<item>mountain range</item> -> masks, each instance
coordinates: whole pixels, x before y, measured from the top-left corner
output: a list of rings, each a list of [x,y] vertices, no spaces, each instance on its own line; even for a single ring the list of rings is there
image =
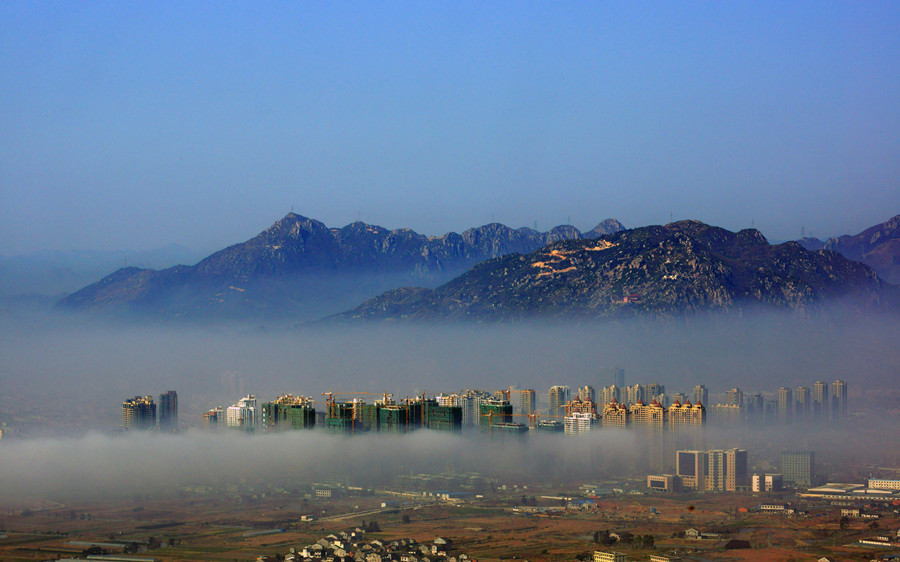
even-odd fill
[[[290,213],[253,238],[214,253],[194,265],[180,265],[164,269],[123,268],[57,302],[56,309],[160,319],[232,319],[308,321],[328,316],[342,320],[396,320],[475,319],[479,321],[513,320],[532,316],[599,318],[639,315],[667,316],[711,310],[741,310],[752,305],[805,311],[833,298],[849,299],[872,307],[894,302],[895,286],[884,284],[866,262],[893,282],[900,259],[900,216],[858,234],[821,241],[812,238],[772,246],[756,229],[732,232],[691,220],[625,230],[621,223],[609,218],[584,234],[572,226],[559,226],[542,233],[529,228],[514,229],[495,223],[441,236],[426,236],[407,229],[390,230],[358,221],[336,229],[315,220]]]
[[[624,230],[623,225],[614,219],[604,220],[585,234],[571,226],[559,226],[543,233],[529,228],[514,229],[495,223],[437,237],[429,237],[407,229],[390,230],[361,222],[354,222],[342,228],[330,228],[316,220],[290,213],[252,239],[217,252],[191,266],[180,265],[160,270],[133,267],[123,268],[69,295],[57,304],[56,309],[75,311],[91,310],[118,315],[137,315],[142,317],[204,319],[288,318],[297,321],[309,320],[343,311],[386,290],[408,285],[435,287],[455,277],[482,261],[513,253],[528,253],[553,242],[576,239],[590,239]]]
[[[900,214],[885,222],[867,229],[856,235],[847,235],[828,239],[824,244],[824,249],[837,251],[849,259],[862,262],[873,268],[884,281],[896,285],[900,285]]]
[[[441,320],[512,321],[533,318],[574,319],[616,318],[634,316],[674,316],[707,311],[738,311],[754,307],[805,310],[839,299],[875,309],[895,298],[895,287],[886,287],[872,269],[832,251],[810,252],[794,241],[772,246],[757,230],[749,229],[735,233],[695,221],[682,221],[663,226],[651,226],[626,230],[592,240],[570,240],[553,243],[529,254],[505,256],[480,263],[461,276],[436,289],[406,288],[392,290],[332,319],[347,321],[426,321]]]

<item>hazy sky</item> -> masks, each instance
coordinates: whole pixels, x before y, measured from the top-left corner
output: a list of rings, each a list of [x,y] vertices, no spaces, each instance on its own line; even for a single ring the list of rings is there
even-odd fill
[[[735,230],[754,224],[772,239],[798,238],[802,226],[820,236],[854,233],[900,212],[900,2],[689,2],[554,3],[448,2],[395,3],[47,2],[7,0],[0,9],[0,255],[43,249],[142,249],[177,242],[196,248],[215,248],[250,238],[291,209],[338,227],[355,220],[437,234],[495,221],[544,228],[570,221],[583,230],[612,215],[631,227],[691,217]]]

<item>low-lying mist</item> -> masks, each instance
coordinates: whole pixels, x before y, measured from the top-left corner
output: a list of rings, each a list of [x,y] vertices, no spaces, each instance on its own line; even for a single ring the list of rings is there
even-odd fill
[[[600,368],[622,366],[626,384],[658,382],[671,394],[690,391],[697,384],[706,384],[713,398],[735,385],[747,392],[775,392],[779,386],[795,387],[840,378],[849,383],[852,410],[863,389],[894,390],[900,367],[900,323],[893,317],[804,318],[777,313],[738,317],[701,317],[676,321],[636,321],[566,326],[534,323],[492,326],[377,326],[262,329],[257,327],[159,327],[113,325],[49,316],[42,321],[0,323],[0,422],[12,423],[24,408],[33,419],[26,426],[17,421],[19,433],[48,429],[58,432],[65,427],[44,423],[44,417],[64,417],[76,432],[86,429],[109,430],[118,426],[124,398],[177,390],[182,427],[197,425],[201,413],[217,405],[227,406],[250,392],[264,402],[286,392],[321,399],[323,391],[393,393],[398,399],[421,392],[452,392],[467,388],[498,389],[513,386],[536,389],[540,404],[552,384],[602,387],[612,383]],[[881,406],[889,406],[893,396],[880,393]]]
[[[116,489],[150,485],[168,488],[200,476],[222,480],[246,478],[313,480],[337,467],[366,467],[357,477],[377,480],[402,471],[480,470],[501,467],[510,478],[545,473],[590,478],[636,466],[638,452],[605,430],[586,438],[548,442],[529,436],[527,449],[510,448],[504,465],[483,460],[499,446],[469,435],[458,436],[419,432],[406,436],[370,435],[347,442],[320,432],[281,435],[107,435],[121,426],[121,403],[129,397],[178,391],[180,428],[198,427],[202,413],[216,406],[228,406],[250,392],[264,402],[286,392],[322,400],[322,393],[393,393],[396,400],[417,394],[476,389],[535,388],[541,408],[551,385],[603,387],[612,383],[603,367],[623,367],[627,384],[658,382],[665,385],[668,396],[706,384],[713,404],[730,387],[772,395],[779,387],[811,386],[817,380],[845,379],[849,386],[851,420],[878,425],[881,411],[896,417],[900,396],[895,386],[900,367],[900,325],[893,316],[807,316],[756,313],[742,316],[713,316],[671,321],[631,321],[570,325],[531,323],[504,325],[259,327],[255,326],[135,326],[49,315],[0,317],[0,423],[6,424],[0,452],[0,494],[85,490],[114,483]],[[872,454],[872,463],[900,461],[882,453],[900,444],[860,440],[795,426],[789,433],[759,432],[708,446],[767,447],[831,446],[837,459],[853,454]],[[337,399],[372,398],[376,396],[347,394]],[[573,459],[562,470],[557,459]]]
[[[233,431],[206,433],[194,431],[179,435],[147,433],[120,434],[115,436],[93,433],[77,438],[43,438],[17,441],[0,446],[0,495],[4,500],[25,499],[69,500],[140,495],[172,495],[188,485],[215,486],[233,484],[295,488],[319,481],[369,487],[390,485],[399,474],[478,472],[485,477],[533,481],[559,482],[574,478],[622,475],[632,469],[636,458],[633,445],[622,433],[594,433],[581,439],[564,439],[560,436],[533,436],[525,441],[494,440],[477,433],[458,435],[424,430],[405,435],[387,434],[341,436],[319,431],[300,431],[261,435],[249,435]]]
[[[606,428],[575,436],[534,432],[522,439],[492,437],[475,431],[458,434],[421,430],[406,435],[379,433],[345,436],[319,431],[299,431],[251,435],[236,431],[209,432],[191,431],[179,435],[139,432],[112,435],[93,433],[78,437],[24,439],[6,442],[0,448],[0,496],[6,503],[38,499],[59,501],[88,500],[124,497],[171,497],[183,492],[186,487],[240,485],[260,492],[271,488],[300,489],[314,482],[406,490],[398,475],[476,472],[501,484],[573,484],[632,478],[640,480],[648,473],[647,461],[662,442],[667,470],[672,470],[675,447],[670,435],[651,440],[645,431]],[[877,440],[859,439],[858,428],[813,432],[795,428],[791,430],[735,431],[709,430],[699,445],[703,448],[743,448],[749,451],[751,471],[773,471],[781,449],[806,449],[816,451],[819,473],[864,478],[858,471],[860,456],[871,455],[871,464],[899,462],[900,438],[893,434]]]

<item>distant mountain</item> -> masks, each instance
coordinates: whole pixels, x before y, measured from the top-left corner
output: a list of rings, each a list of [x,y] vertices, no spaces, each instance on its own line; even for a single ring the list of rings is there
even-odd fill
[[[683,221],[663,226],[651,226],[622,231],[593,240],[572,240],[555,243],[526,255],[511,255],[480,263],[465,274],[436,289],[407,288],[390,291],[348,312],[337,316],[333,320],[357,321],[440,320],[510,321],[528,318],[561,318],[590,319],[644,315],[667,317],[704,311],[739,310],[753,305],[779,309],[808,309],[833,298],[852,299],[863,306],[880,306],[884,285],[870,268],[830,251],[809,252],[793,241],[772,247],[757,230],[743,230],[736,233],[694,221]]]
[[[805,237],[798,240],[797,239],[797,243],[807,250],[812,251],[818,251],[824,249],[825,245],[825,242],[817,238],[813,237]]]
[[[569,239],[591,238],[625,228],[617,221],[609,218],[584,235],[573,226],[559,226],[544,234],[528,228],[513,229],[496,223],[438,237],[429,237],[407,229],[388,230],[378,226],[355,222],[342,228],[330,228],[318,221],[290,213],[254,238],[215,253],[192,266],[181,265],[162,270],[123,268],[61,300],[56,307],[61,310],[80,311],[86,310],[164,318],[285,318],[307,320],[340,311],[391,288],[406,285],[438,286],[484,260],[513,253],[528,253],[549,243]]]
[[[896,285],[900,285],[900,214],[885,222],[867,229],[860,233],[852,236],[848,235],[828,239],[824,244],[824,248],[838,252],[849,259],[862,262],[873,268],[884,281]]]
[[[170,244],[164,247],[147,250],[111,250],[107,251],[89,250],[57,251],[41,251],[13,256],[0,257],[0,296],[53,296],[57,298],[61,295],[70,293],[119,268],[126,264],[162,267],[202,257],[198,252],[176,244]]]

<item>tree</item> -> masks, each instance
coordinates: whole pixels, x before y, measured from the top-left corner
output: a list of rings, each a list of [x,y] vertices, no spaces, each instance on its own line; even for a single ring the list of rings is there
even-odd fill
[[[408,524],[410,523],[410,519],[409,515],[404,514],[402,517],[402,521],[404,524]]]
[[[849,525],[849,517],[843,515],[839,521],[839,526],[841,530],[845,530]]]
[[[366,529],[367,532],[380,532],[381,530],[379,525],[377,521],[376,520],[372,520],[368,525]]]
[[[607,546],[609,546],[616,542],[616,539],[610,536],[609,530],[608,529],[601,532],[599,536],[601,543]]]
[[[647,548],[653,548],[655,543],[655,539],[654,539],[653,535],[648,534],[642,536],[642,542],[644,547]]]

